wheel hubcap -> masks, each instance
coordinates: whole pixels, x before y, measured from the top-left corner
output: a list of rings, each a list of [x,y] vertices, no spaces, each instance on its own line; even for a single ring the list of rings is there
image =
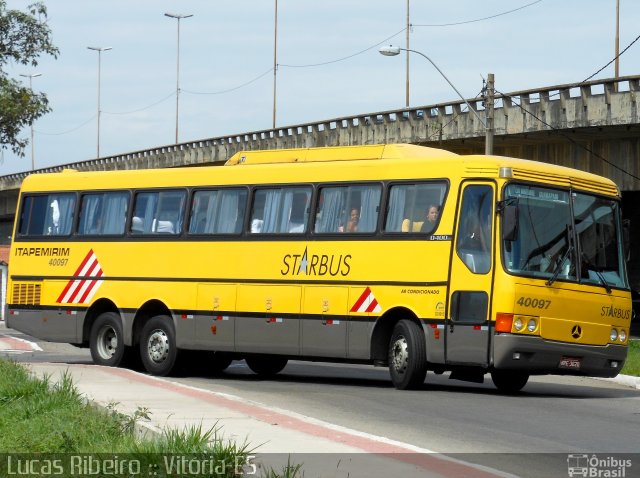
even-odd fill
[[[403,336],[399,336],[394,343],[392,347],[392,363],[395,371],[402,375],[406,371],[408,364],[409,355],[408,350],[407,339]]]
[[[118,344],[118,340],[117,335],[114,329],[110,326],[103,326],[98,335],[97,346],[99,355],[104,359],[108,359],[112,358],[115,354],[117,350]]]
[[[152,362],[158,363],[163,362],[168,356],[170,350],[168,337],[164,331],[155,329],[149,337],[147,345],[148,356]]]

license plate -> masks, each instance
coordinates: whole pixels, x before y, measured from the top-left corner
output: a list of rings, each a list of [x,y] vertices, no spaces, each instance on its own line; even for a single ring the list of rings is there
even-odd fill
[[[581,358],[573,357],[562,357],[559,364],[559,368],[575,370],[579,370],[581,367]]]

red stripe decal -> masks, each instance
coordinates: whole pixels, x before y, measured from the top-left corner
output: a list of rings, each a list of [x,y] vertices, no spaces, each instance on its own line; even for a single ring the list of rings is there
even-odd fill
[[[350,311],[352,312],[356,312],[365,301],[368,296],[371,292],[369,287],[368,286],[365,290],[351,309]]]

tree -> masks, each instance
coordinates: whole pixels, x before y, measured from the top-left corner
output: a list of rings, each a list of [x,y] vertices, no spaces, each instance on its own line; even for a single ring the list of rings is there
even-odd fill
[[[27,6],[27,12],[7,9],[5,0],[0,0],[0,150],[11,148],[14,153],[24,157],[24,148],[28,144],[28,140],[19,136],[24,127],[30,125],[37,119],[51,110],[46,95],[42,93],[35,93],[14,79],[10,78],[5,69],[8,64],[16,64],[37,66],[39,58],[43,53],[57,58],[59,51],[51,42],[51,31],[47,23],[47,9],[41,1]]]

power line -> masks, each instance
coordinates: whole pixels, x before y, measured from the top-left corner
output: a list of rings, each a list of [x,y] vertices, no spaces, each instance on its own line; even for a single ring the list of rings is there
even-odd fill
[[[562,132],[560,129],[553,126],[522,106],[521,104],[514,101],[514,97],[496,90],[499,95],[510,100],[524,112],[528,114],[538,121],[569,141],[578,147],[586,151],[595,157],[603,161],[610,166],[615,169],[637,180],[640,180],[640,178],[632,173],[616,165],[588,147],[581,144],[567,134]]]
[[[103,111],[101,112],[105,114],[116,115],[125,115],[143,111],[159,104],[167,100],[172,97],[176,94],[174,90],[171,93],[160,100],[147,106],[134,110],[122,112],[113,112]]]
[[[319,63],[311,64],[291,65],[293,64],[279,64],[278,66],[288,67],[293,68],[298,68],[313,67],[322,66],[330,64],[335,63],[349,59],[364,53],[373,49],[383,44],[392,39],[406,30],[406,28],[402,28],[401,30],[379,42],[371,46],[350,55],[333,60],[328,61]]]
[[[640,35],[638,35],[634,40],[615,57],[609,62],[593,74],[581,82],[581,83],[585,83],[586,82],[604,70],[623,54],[635,43],[640,39]]]
[[[478,22],[495,18],[515,12],[526,8],[541,2],[544,0],[536,0],[536,1],[526,4],[517,8],[506,11],[493,15],[476,19],[470,20],[451,23],[435,24],[412,24],[412,26],[417,27],[442,27],[455,26],[472,23]]]
[[[181,91],[185,93],[197,95],[216,95],[223,94],[237,90],[255,82],[273,71],[273,68],[269,68],[268,70],[256,77],[249,81],[235,87],[229,88],[229,89],[212,92],[201,92],[193,91],[182,89]]]
[[[57,133],[52,133],[35,130],[38,134],[46,135],[51,136],[58,136],[68,134],[77,130],[81,128],[89,123],[94,120],[97,116],[97,114],[96,114],[78,126],[66,131],[61,132]]]

